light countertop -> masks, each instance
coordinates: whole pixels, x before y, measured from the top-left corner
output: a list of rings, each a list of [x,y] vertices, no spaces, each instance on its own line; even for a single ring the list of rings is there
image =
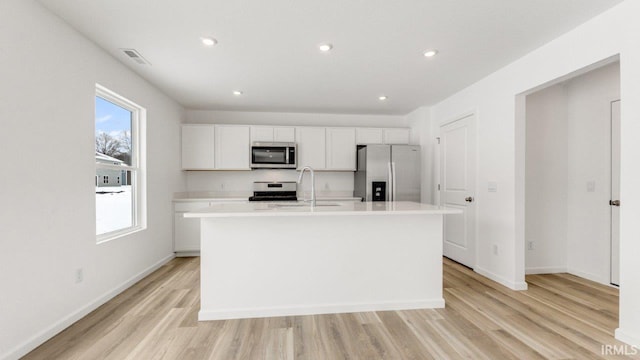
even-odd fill
[[[220,192],[181,192],[174,194],[173,202],[190,202],[213,201],[246,202],[251,195],[254,195],[250,192],[230,192],[226,193]],[[361,198],[350,196],[339,193],[334,194],[329,193],[327,194],[318,194],[317,199],[321,201],[360,201]],[[302,195],[306,198],[309,197],[306,193]],[[298,200],[302,200],[300,195]]]
[[[442,207],[434,205],[411,202],[350,202],[318,201],[316,207],[312,208],[308,202],[269,202],[225,203],[213,204],[207,208],[185,213],[184,217],[195,218],[224,217],[248,217],[281,216],[324,216],[347,215],[383,215],[442,214],[459,214],[463,212],[458,209]]]

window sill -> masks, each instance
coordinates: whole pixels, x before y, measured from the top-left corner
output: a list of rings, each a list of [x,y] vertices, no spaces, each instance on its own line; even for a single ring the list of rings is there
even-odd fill
[[[96,236],[96,244],[100,244],[104,243],[136,233],[141,231],[146,230],[146,226],[136,226],[111,232],[99,235]]]

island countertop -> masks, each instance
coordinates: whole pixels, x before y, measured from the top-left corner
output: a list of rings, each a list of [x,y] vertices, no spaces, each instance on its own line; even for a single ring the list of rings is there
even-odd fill
[[[258,217],[281,216],[324,216],[347,215],[401,215],[424,214],[442,215],[463,213],[459,209],[443,207],[435,205],[412,202],[344,202],[318,201],[316,207],[311,207],[309,202],[260,202],[238,203],[225,203],[215,204],[203,209],[186,213],[184,217],[193,218],[228,217]]]

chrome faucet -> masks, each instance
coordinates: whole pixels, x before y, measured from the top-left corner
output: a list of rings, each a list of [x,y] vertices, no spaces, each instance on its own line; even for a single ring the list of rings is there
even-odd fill
[[[311,175],[311,206],[313,207],[317,206],[316,205],[315,180],[314,171],[310,166],[306,166],[301,169],[301,171],[299,177],[297,181],[298,184],[301,184],[302,180],[305,170],[309,171]]]

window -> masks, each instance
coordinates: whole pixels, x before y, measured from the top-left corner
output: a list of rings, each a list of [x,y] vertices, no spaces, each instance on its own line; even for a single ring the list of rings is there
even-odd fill
[[[96,85],[95,108],[95,149],[96,179],[102,179],[102,183],[96,182],[95,194],[96,204],[96,234],[98,243],[109,240],[146,228],[145,187],[143,133],[146,113],[145,109],[134,103],[99,85]],[[121,177],[128,181],[120,181]]]

